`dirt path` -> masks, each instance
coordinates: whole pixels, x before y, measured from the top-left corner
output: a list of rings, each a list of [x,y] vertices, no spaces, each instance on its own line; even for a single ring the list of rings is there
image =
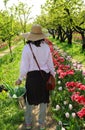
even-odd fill
[[[10,53],[10,52],[9,48],[1,52],[0,53],[0,58],[9,53]],[[18,46],[19,44],[15,45],[11,47],[12,50]]]
[[[49,112],[49,106],[47,110],[46,124],[46,130],[56,130],[56,122],[52,117],[52,113]],[[37,121],[38,123],[38,116],[39,110],[39,106],[35,106],[37,107],[34,107],[33,112],[33,126],[32,130],[39,130],[39,127]],[[18,130],[25,130],[25,127],[23,122],[19,127]]]

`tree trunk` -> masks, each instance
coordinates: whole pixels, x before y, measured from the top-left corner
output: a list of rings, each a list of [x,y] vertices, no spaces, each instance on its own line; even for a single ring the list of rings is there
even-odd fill
[[[60,40],[60,42],[64,42],[65,41],[62,33],[62,28],[59,24],[58,31],[58,37]]]
[[[85,29],[78,26],[76,26],[75,30],[79,33],[81,34],[82,38],[82,51],[84,51],[85,49]]]
[[[68,44],[72,45],[72,35],[71,33],[68,37]]]
[[[55,30],[54,29],[50,30],[52,31],[52,36],[55,40]]]
[[[85,38],[84,33],[85,32],[81,33],[82,39],[82,51],[84,51],[85,49]]]
[[[51,34],[54,39],[55,39],[55,30],[53,29],[48,29],[49,33]]]
[[[9,40],[8,43],[10,52],[11,60],[13,59],[12,54],[11,42],[11,40]]]
[[[68,44],[71,45],[72,45],[72,29],[67,29],[66,35],[68,40]]]

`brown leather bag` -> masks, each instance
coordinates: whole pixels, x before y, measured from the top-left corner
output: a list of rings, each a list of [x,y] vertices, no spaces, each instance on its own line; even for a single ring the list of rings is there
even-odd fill
[[[54,90],[54,89],[56,85],[56,81],[54,77],[52,77],[54,76],[50,74],[50,76],[48,80],[47,81],[46,86],[47,90]]]

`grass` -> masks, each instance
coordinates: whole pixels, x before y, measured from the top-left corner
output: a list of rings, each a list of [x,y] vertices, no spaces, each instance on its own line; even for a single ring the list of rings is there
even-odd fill
[[[24,119],[22,118],[24,118],[23,113],[24,115],[23,110],[20,110],[18,103],[18,101],[16,100],[14,100],[8,97],[6,93],[0,93],[0,130],[17,130],[19,125],[20,124],[22,123]],[[13,50],[13,61],[11,62],[10,58],[10,54],[5,55],[3,58],[0,58],[0,84],[3,84],[3,81],[7,83],[12,86],[15,86],[15,82],[17,79],[19,75],[19,68],[21,56],[22,49],[24,44],[21,40],[20,42],[21,44]],[[25,83],[21,84],[24,85],[24,84]]]
[[[85,52],[82,52],[82,48],[81,44],[76,43],[72,43],[72,45],[67,45],[69,44],[65,42],[61,43],[59,41],[52,38],[50,38],[54,43],[56,45],[65,52],[69,55],[74,59],[79,62],[85,66]]]
[[[19,106],[17,101],[13,101],[13,99],[5,99],[5,102],[4,100],[0,101],[0,113],[1,111],[0,118],[0,130],[8,130],[6,129],[11,130],[17,130],[17,129],[19,125],[19,124],[23,122],[23,118],[24,116],[23,115],[23,111],[19,109]]]

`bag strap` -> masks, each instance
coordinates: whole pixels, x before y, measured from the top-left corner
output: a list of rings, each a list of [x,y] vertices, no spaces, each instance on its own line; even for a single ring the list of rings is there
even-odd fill
[[[44,79],[43,75],[38,62],[36,58],[32,48],[31,45],[32,44],[29,44],[33,57],[38,67],[42,77]]]

